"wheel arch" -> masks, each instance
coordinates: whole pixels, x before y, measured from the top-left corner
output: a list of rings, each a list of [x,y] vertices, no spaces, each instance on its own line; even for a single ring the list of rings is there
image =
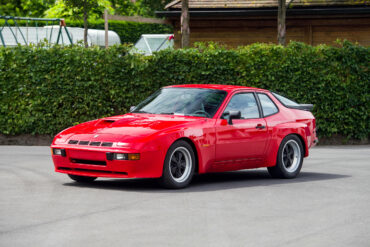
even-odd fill
[[[306,142],[304,137],[301,133],[297,132],[293,132],[289,133],[284,136],[280,139],[278,147],[280,147],[281,143],[283,140],[284,139],[288,136],[294,135],[292,136],[297,136],[301,142],[302,146],[303,146],[304,156],[305,157],[309,156],[308,155],[307,143]]]
[[[298,137],[302,144],[304,157],[307,157],[309,153],[307,144],[306,139],[306,134],[304,126],[297,127],[293,128],[287,128],[287,126],[284,126],[286,127],[280,129],[272,139],[273,139],[272,143],[268,149],[270,154],[267,159],[266,164],[266,166],[275,166],[278,152],[278,150],[284,138],[285,138],[290,135],[293,135]]]
[[[297,136],[300,140],[302,145],[303,145],[304,157],[306,157],[307,149],[306,151],[307,147],[307,144],[302,136],[303,135],[301,135],[298,133],[293,133],[288,135],[293,135]]]
[[[176,142],[182,140],[188,143],[192,148],[194,152],[195,158],[195,173],[199,173],[199,157],[197,148],[195,144],[190,138],[186,137],[182,137],[174,141],[171,145],[172,145]]]

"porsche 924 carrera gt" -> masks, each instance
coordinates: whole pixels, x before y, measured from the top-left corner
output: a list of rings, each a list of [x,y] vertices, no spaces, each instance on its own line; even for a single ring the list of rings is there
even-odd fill
[[[68,174],[70,178],[78,182],[91,182],[98,177],[121,178],[158,178],[166,188],[184,188],[190,183],[194,174],[229,171],[254,168],[266,167],[273,178],[294,178],[300,173],[304,157],[309,156],[309,149],[317,143],[315,119],[310,111],[313,106],[300,104],[273,92],[267,90],[249,87],[222,85],[193,85],[179,85],[164,87],[130,110],[127,114],[94,120],[71,127],[56,135],[51,146],[55,171]]]

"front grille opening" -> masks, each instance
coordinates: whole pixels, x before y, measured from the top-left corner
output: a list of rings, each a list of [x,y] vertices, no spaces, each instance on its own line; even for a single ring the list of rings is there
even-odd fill
[[[100,146],[101,142],[92,142],[88,145],[93,146]]]
[[[93,142],[87,141],[71,140],[69,140],[68,144],[74,144],[85,145],[96,146],[111,147],[113,146],[113,142],[100,142],[94,141],[96,142],[92,141]]]
[[[114,144],[111,142],[103,142],[101,146],[110,147]]]
[[[71,159],[71,162],[74,163],[84,164],[93,165],[97,165],[106,166],[106,162],[104,161],[91,160],[77,159]]]
[[[119,172],[109,171],[99,170],[87,169],[75,168],[61,167],[56,168],[59,170],[66,171],[80,171],[90,173],[88,172],[92,173],[96,172],[97,173],[112,174],[127,175],[127,173],[125,172]]]

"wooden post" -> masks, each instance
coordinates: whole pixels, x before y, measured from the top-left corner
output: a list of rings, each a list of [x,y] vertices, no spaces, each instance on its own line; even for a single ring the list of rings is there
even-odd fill
[[[278,18],[277,29],[278,35],[277,33],[278,44],[285,46],[286,42],[286,0],[278,0]]]
[[[309,26],[309,40],[308,44],[311,45],[313,45],[313,29],[311,23]]]
[[[105,35],[105,48],[108,48],[108,11],[109,10],[105,9],[104,14],[104,19]]]
[[[187,47],[189,47],[190,43],[190,37],[189,16],[189,1],[187,0],[182,0],[182,4],[181,23],[181,41],[182,39],[181,46],[182,48]]]
[[[88,48],[88,39],[87,41],[88,35],[88,12],[87,8],[84,7],[83,13],[84,25],[84,42],[85,48]]]

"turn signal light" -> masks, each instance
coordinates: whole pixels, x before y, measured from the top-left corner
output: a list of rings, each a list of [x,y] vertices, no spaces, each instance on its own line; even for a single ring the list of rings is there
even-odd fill
[[[138,153],[134,154],[128,154],[128,160],[140,160],[140,154]]]

